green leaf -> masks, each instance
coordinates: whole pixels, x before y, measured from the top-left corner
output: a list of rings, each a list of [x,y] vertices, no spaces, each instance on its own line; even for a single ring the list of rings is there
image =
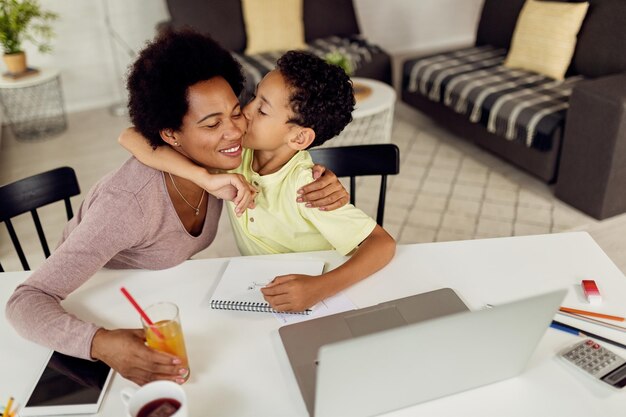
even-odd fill
[[[339,66],[341,68],[347,73],[345,74],[351,75],[352,71],[353,71],[353,67],[351,59],[349,55],[345,54],[339,50],[335,49],[325,55],[325,61],[330,64]]]
[[[38,47],[41,52],[49,52],[51,49],[50,41],[54,38],[54,32],[50,23],[59,18],[57,14],[53,12],[42,10],[38,0],[0,0],[0,43],[5,54],[14,53],[22,51],[22,42],[27,41]]]

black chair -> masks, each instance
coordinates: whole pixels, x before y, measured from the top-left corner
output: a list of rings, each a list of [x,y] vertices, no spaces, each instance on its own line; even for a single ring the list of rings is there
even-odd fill
[[[363,145],[327,148],[311,149],[310,153],[314,162],[321,164],[332,170],[339,177],[350,177],[350,203],[355,205],[356,181],[356,176],[364,176],[381,175],[381,180],[376,220],[379,225],[383,226],[384,209],[386,193],[387,175],[394,175],[399,173],[400,160],[398,147],[394,144],[374,144],[370,145]]]
[[[30,211],[46,258],[50,256],[50,252],[38,214],[36,209],[57,201],[64,200],[68,219],[74,217],[69,197],[81,194],[74,170],[68,167],[62,167],[22,179],[6,185],[0,186],[0,222],[4,222],[24,270],[31,270],[14,229],[11,218]],[[0,272],[4,271],[0,263]]]

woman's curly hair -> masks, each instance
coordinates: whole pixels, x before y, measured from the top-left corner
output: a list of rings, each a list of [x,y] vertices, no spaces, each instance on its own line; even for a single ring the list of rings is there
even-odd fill
[[[155,148],[164,144],[159,132],[164,129],[180,130],[183,119],[188,110],[187,92],[189,87],[199,82],[219,76],[223,77],[231,86],[236,96],[241,92],[244,80],[240,65],[231,54],[211,38],[190,30],[164,32],[142,50],[132,66],[127,83],[129,94],[128,108],[131,120],[135,127]]]
[[[340,133],[352,119],[351,114],[354,108],[355,102],[353,88],[350,79],[343,69],[335,65],[330,64],[310,53],[301,51],[289,51],[278,60],[276,67],[293,91],[290,97],[290,106],[294,116],[289,121],[301,126],[310,128],[315,131],[315,139],[309,147],[318,146]]]

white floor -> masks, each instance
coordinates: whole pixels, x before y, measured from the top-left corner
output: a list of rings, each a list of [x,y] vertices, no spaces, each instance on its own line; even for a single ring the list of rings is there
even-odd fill
[[[413,109],[397,103],[392,140],[401,149],[401,173],[389,181],[384,227],[401,243],[443,241],[560,232],[570,230],[588,230],[622,271],[626,271],[626,214],[600,223],[554,198],[550,187],[447,131]],[[125,117],[111,116],[107,108],[69,115],[69,130],[59,136],[35,141],[17,141],[6,127],[0,145],[0,185],[63,165],[71,166],[76,170],[83,194],[103,175],[119,166],[129,156],[116,142],[118,133],[129,124]],[[43,256],[29,215],[22,215],[15,221],[18,234],[33,269],[43,261]],[[231,256],[238,253],[228,224],[223,219],[215,244],[195,257]],[[49,243],[54,246],[65,222],[63,207],[55,204],[43,209],[41,214]],[[356,205],[373,216],[376,204],[378,181],[373,179],[359,180]],[[5,228],[0,227],[0,261],[6,270],[21,270]],[[82,196],[73,198],[74,209],[79,206]]]

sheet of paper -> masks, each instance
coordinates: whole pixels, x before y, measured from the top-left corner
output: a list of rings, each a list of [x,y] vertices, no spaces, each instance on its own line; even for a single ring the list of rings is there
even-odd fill
[[[356,309],[357,307],[347,296],[344,292],[340,292],[322,301],[314,306],[311,313],[307,315],[277,313],[273,313],[277,320],[284,325],[305,321],[316,318]]]
[[[308,258],[285,259],[275,258],[271,259],[251,257],[238,257],[230,260],[224,272],[213,293],[209,295],[208,302],[202,303],[215,308],[232,310],[255,311],[262,309],[270,309],[269,305],[264,299],[260,289],[269,283],[277,276],[295,273],[311,275],[318,275],[322,273],[324,266],[324,260]]]

